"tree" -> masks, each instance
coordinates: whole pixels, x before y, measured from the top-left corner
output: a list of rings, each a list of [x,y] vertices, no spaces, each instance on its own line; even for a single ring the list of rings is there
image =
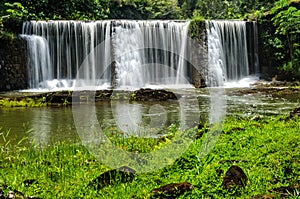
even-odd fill
[[[300,0],[278,0],[270,12],[275,15],[272,19],[273,23],[276,28],[276,34],[280,36],[280,35],[286,38],[278,41],[279,45],[274,46],[277,48],[285,48],[285,52],[288,52],[284,56],[286,62],[283,67],[284,70],[297,72],[296,74],[300,75],[300,8],[299,10],[300,4]],[[279,36],[275,38],[280,38]]]
[[[109,7],[109,0],[29,0],[19,0],[19,2],[15,2],[14,0],[7,0],[8,6],[10,5],[19,4],[23,6],[25,11],[26,9],[28,13],[17,17],[24,19],[31,20],[42,19],[40,20],[55,19],[62,19],[87,20],[100,19],[104,19],[108,17]],[[17,9],[14,10],[17,11]]]
[[[178,5],[178,4],[177,0],[151,0],[153,1],[148,1],[148,4],[146,8],[145,8],[150,14],[151,12],[150,17],[152,19],[176,19],[180,18],[180,8]]]
[[[181,0],[177,2],[180,7],[181,11],[181,16],[184,18],[191,18],[193,15],[194,10],[196,9],[197,1],[198,0]]]

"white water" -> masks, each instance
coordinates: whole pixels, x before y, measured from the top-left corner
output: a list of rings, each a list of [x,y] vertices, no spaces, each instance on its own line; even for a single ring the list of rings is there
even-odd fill
[[[159,21],[135,21],[122,20],[118,21],[96,21],[90,22],[68,21],[32,21],[23,23],[23,34],[30,35],[38,35],[48,41],[49,45],[50,59],[52,67],[52,75],[45,79],[35,79],[40,82],[38,86],[30,84],[30,88],[51,89],[69,89],[75,86],[76,81],[76,87],[88,88],[92,86],[107,87],[111,86],[112,81],[116,83],[118,87],[125,87],[138,88],[151,85],[158,85],[162,84],[171,85],[177,85],[188,84],[186,72],[187,67],[185,63],[187,47],[187,38],[189,22]],[[111,67],[112,59],[116,62],[116,68],[113,72]]]
[[[208,36],[208,62],[209,68],[207,80],[207,86],[223,86],[227,83],[229,86],[228,82],[239,82],[240,80],[249,76],[249,67],[247,47],[246,22],[242,21],[221,21],[214,20],[210,21],[206,21]],[[244,86],[244,84],[240,86]]]
[[[190,44],[188,36],[189,22],[183,21],[141,21],[119,20],[117,21],[93,21],[89,22],[75,21],[32,21],[23,23],[23,36],[28,42],[28,51],[29,85],[31,89],[53,90],[76,89],[101,89],[112,87],[119,89],[133,89],[145,87],[156,88],[172,87],[173,88],[190,87],[191,71],[188,67]],[[238,85],[244,86],[240,80],[249,77],[249,65],[247,51],[246,23],[242,21],[213,21],[206,21],[208,42],[208,72],[206,78],[207,85],[212,87],[234,85],[233,82]],[[258,63],[255,63],[255,72],[258,71]]]
[[[46,82],[50,80],[53,80],[53,73],[52,66],[50,58],[49,47],[47,40],[43,37],[34,35],[30,36],[26,35],[21,35],[21,37],[25,39],[27,42],[28,59],[28,63],[27,64],[29,69],[28,72],[28,79],[30,88],[36,88],[40,87],[42,82]]]
[[[163,84],[172,85],[188,84],[186,74],[187,64],[184,60],[187,49],[187,39],[189,22],[159,21],[130,21],[120,20],[115,28],[114,34],[112,38],[115,51],[116,68],[117,78],[117,85],[120,87],[134,87],[139,88],[151,85],[159,85]]]
[[[75,86],[85,87],[99,85],[110,84],[110,71],[109,64],[111,63],[110,40],[104,40],[109,37],[111,33],[110,21],[95,21],[91,22],[69,21],[31,21],[23,23],[23,34],[29,35],[26,37],[36,37],[33,35],[38,35],[48,41],[49,45],[49,49],[52,72],[46,80],[50,80],[42,82],[40,79],[35,81],[40,81],[39,87],[30,84],[30,89],[69,89]]]

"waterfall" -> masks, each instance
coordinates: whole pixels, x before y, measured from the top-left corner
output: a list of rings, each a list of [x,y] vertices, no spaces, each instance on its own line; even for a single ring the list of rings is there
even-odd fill
[[[28,63],[27,64],[29,69],[28,72],[28,80],[30,88],[37,88],[43,85],[41,85],[41,84],[53,79],[53,73],[52,66],[50,58],[49,48],[48,43],[46,39],[40,36],[32,35],[34,36],[21,35],[22,39],[23,37],[27,42],[28,59]]]
[[[209,68],[207,80],[207,84],[210,86],[222,86],[225,82],[236,81],[240,80],[245,77],[249,76],[248,46],[247,45],[246,22],[242,21],[225,21],[214,20],[210,21],[206,21],[207,30],[208,34],[208,64]]]
[[[110,51],[111,45],[109,40],[104,40],[110,37],[111,33],[110,21],[95,21],[91,22],[71,21],[30,21],[23,24],[22,35],[28,35],[28,37],[36,37],[33,35],[37,35],[48,41],[49,45],[50,60],[52,65],[52,72],[47,79],[53,79],[57,84],[52,86],[68,89],[72,87],[76,78],[80,82],[75,85],[85,86],[99,84],[110,84],[110,77],[111,75],[109,66],[111,62]],[[38,87],[30,84],[30,88],[50,88],[46,85],[42,84]],[[87,67],[83,67],[78,74],[81,65],[86,63]],[[32,68],[30,64],[28,68]],[[36,81],[41,81],[37,79]]]
[[[28,75],[30,88],[55,89],[71,89],[77,87],[97,86],[99,89],[111,87],[129,88],[154,87],[154,85],[163,85],[180,87],[184,85],[189,85],[193,81],[195,70],[191,68],[195,63],[191,60],[190,52],[194,49],[191,40],[188,36],[190,21],[151,20],[147,21],[121,20],[105,20],[103,21],[34,21],[24,22],[22,32],[23,36],[28,42]],[[222,86],[226,82],[239,80],[258,70],[257,49],[252,49],[248,53],[248,47],[257,48],[257,42],[247,43],[246,21],[206,21],[208,57],[207,68],[203,66],[194,66],[202,76],[201,78],[206,78],[207,86]],[[196,58],[206,60],[203,56],[199,56],[199,49],[194,53]],[[256,37],[256,23],[253,25],[252,36]],[[250,56],[254,57],[251,64],[247,61]]]
[[[163,84],[172,85],[187,84],[187,64],[186,60],[187,42],[189,22],[159,21],[130,21],[120,20],[116,26],[114,31],[113,40],[115,53],[117,80],[119,86],[128,86],[141,87],[153,84]]]
[[[211,21],[206,21],[207,28],[208,46],[208,73],[206,77],[206,84],[209,86],[223,86],[224,80],[224,70],[225,72],[224,63],[224,55],[221,41],[220,36],[220,30],[217,28],[215,28],[215,24],[210,22]]]
[[[117,77],[116,81],[118,86],[127,86],[140,87],[144,86],[145,76],[146,74],[144,73],[143,66],[145,62],[144,44],[143,33],[139,23],[136,21],[120,21],[118,25],[115,28],[113,36],[113,43],[115,51],[114,58],[116,62],[116,75]]]
[[[43,72],[50,75],[42,79],[35,79],[35,75],[29,77],[39,83],[39,88],[48,88],[46,84],[40,82],[51,78],[57,82],[66,82],[66,84],[56,83],[57,87],[71,88],[74,84],[73,80],[77,77],[77,84],[76,85],[87,86],[109,85],[114,81],[120,88],[121,86],[142,87],[151,84],[186,84],[186,62],[184,57],[186,53],[187,38],[189,22],[182,21],[178,22],[170,21],[138,21],[122,20],[118,21],[91,21],[87,22],[77,21],[32,21],[23,23],[23,34],[29,38],[38,35],[49,43],[50,64],[52,65],[51,75],[48,71]],[[38,88],[36,84],[30,84],[30,88]],[[115,68],[112,67],[112,61],[115,61]],[[78,84],[79,80],[82,84]]]

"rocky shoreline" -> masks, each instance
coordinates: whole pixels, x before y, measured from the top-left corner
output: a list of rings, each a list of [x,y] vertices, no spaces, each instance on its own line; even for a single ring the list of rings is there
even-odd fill
[[[161,101],[178,100],[181,96],[178,94],[167,90],[161,89],[147,89],[141,89],[134,91],[105,90],[91,91],[76,91],[76,93],[69,91],[41,92],[0,92],[0,108],[1,106],[1,102],[5,101],[7,102],[12,101],[19,102],[23,100],[30,99],[34,101],[39,101],[47,105],[71,105],[75,103],[88,103],[102,101],[118,100],[141,101]],[[226,94],[229,95],[241,96],[242,95],[270,95],[275,97],[282,96],[293,95],[297,96],[300,95],[300,82],[262,82],[257,82],[249,87],[245,88],[226,88]]]

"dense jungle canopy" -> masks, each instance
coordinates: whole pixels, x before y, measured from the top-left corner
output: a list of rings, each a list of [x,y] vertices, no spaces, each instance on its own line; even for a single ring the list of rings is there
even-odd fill
[[[271,26],[263,32],[264,46],[271,49],[274,56],[275,61],[281,69],[288,71],[297,76],[300,76],[300,39],[299,35],[300,31],[300,0],[227,0],[223,1],[217,0],[16,0],[1,0],[0,7],[0,35],[4,35],[10,32],[14,32],[14,27],[6,24],[18,24],[13,22],[29,20],[57,20],[61,19],[74,20],[92,20],[115,19],[189,19],[193,20],[214,19],[232,19],[255,20]]]

